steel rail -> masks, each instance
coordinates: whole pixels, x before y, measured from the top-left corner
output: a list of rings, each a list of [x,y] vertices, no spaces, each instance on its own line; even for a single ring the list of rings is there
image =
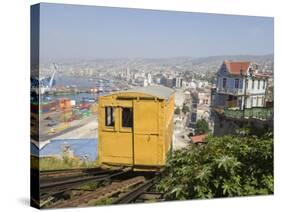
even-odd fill
[[[101,170],[94,172],[89,171],[77,172],[79,171],[73,172],[69,172],[52,175],[45,175],[41,176],[40,174],[40,183],[42,184],[46,184],[49,182],[56,182],[65,181],[71,179],[80,178],[90,176],[100,176],[106,174],[110,174],[115,173],[119,170]]]
[[[39,172],[41,177],[53,176],[58,175],[72,173],[70,174],[77,173],[97,173],[102,172],[106,169],[103,169],[99,167],[95,168],[85,168],[69,169],[65,169],[49,170],[44,170]]]
[[[107,180],[117,176],[119,176],[124,174],[129,171],[122,171],[115,173],[111,174],[107,174],[94,176],[76,178],[58,182],[48,183],[40,185],[40,199],[44,199],[47,197],[59,194],[65,192],[82,185],[89,182],[99,182]]]
[[[133,189],[122,195],[118,198],[111,203],[113,204],[124,204],[129,203],[135,200],[141,195],[151,188],[154,185],[157,178],[158,177],[153,177],[153,178],[146,181],[142,184]]]
[[[108,198],[120,192],[125,189],[138,184],[144,182],[145,180],[143,176],[138,176],[127,179],[121,181],[113,182],[111,184],[98,188],[92,192],[88,192],[74,199],[67,200],[63,202],[56,204],[52,205],[51,208],[71,207],[80,206],[84,206],[88,204],[88,203],[92,204],[96,204],[100,200]]]

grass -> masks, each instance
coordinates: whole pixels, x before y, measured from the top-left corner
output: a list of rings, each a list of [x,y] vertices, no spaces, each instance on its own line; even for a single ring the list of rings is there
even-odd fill
[[[91,203],[91,201],[86,205],[90,206],[98,206],[107,205],[111,205],[114,199],[115,198],[110,197],[109,198],[105,198],[98,201],[94,203]]]
[[[81,186],[80,187],[81,190],[94,190],[98,188],[98,183],[96,182],[90,182],[88,183],[87,183]]]
[[[97,167],[97,165],[96,161],[84,161],[77,157],[71,157],[67,155],[63,155],[62,157],[44,157],[39,159],[39,164],[40,170],[47,170],[64,169],[83,168],[90,168]]]

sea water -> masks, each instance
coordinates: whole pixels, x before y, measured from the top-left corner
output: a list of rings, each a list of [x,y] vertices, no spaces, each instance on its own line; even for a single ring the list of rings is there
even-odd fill
[[[84,160],[85,160],[85,158],[90,161],[95,161],[97,158],[98,144],[97,139],[90,138],[92,139],[61,139],[53,140],[42,148],[39,152],[40,156],[45,156],[62,155],[65,147],[69,147],[71,151],[73,151],[74,156],[78,157]]]

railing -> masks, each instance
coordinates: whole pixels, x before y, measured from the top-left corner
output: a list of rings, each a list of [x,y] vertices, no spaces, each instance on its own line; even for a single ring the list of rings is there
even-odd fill
[[[245,111],[241,110],[237,110],[225,109],[224,108],[223,113],[226,117],[231,118],[239,119],[244,118],[251,119],[249,118],[264,120],[268,120],[273,118],[273,108],[246,108]]]
[[[217,88],[217,92],[220,93],[230,94],[235,95],[244,95],[244,91],[245,93],[244,89],[232,88],[234,89],[224,88]]]
[[[240,106],[238,100],[231,100],[229,101],[225,101],[224,103],[220,103],[220,104],[216,102],[212,102],[211,105],[212,108],[218,108],[222,109],[231,108],[239,108]]]

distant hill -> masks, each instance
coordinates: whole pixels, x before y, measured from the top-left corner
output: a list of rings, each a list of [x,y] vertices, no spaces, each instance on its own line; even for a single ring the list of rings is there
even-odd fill
[[[206,57],[196,58],[192,59],[192,63],[197,65],[207,63],[220,63],[224,60],[247,60],[254,61],[258,63],[265,63],[271,61],[273,62],[274,58],[274,55],[272,54],[269,54],[265,55],[226,55],[216,56]]]
[[[162,58],[101,58],[85,59],[81,60],[77,59],[68,59],[64,61],[59,61],[56,63],[79,70],[86,70],[89,68],[93,68],[96,70],[124,70],[128,67],[132,69],[141,70],[157,70],[161,69],[168,70],[191,71],[202,72],[217,71],[217,70],[224,60],[248,60],[256,63],[260,65],[260,69],[262,69],[270,71],[274,71],[274,54],[268,54],[264,55],[224,55],[205,57],[188,57],[184,56],[180,57]],[[41,60],[41,65],[45,66],[47,70],[51,63],[47,63],[43,64]]]
[[[139,59],[139,61],[141,61],[149,63],[167,63],[171,64],[190,63],[197,65],[207,63],[220,63],[224,60],[247,60],[254,61],[258,62],[259,61],[263,63],[266,62],[275,60],[274,59],[274,55],[272,54],[268,54],[266,55],[224,55],[205,57],[183,57],[163,58],[155,58],[157,59],[149,58]]]

